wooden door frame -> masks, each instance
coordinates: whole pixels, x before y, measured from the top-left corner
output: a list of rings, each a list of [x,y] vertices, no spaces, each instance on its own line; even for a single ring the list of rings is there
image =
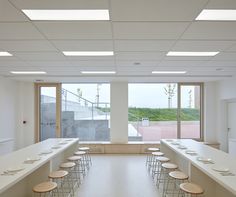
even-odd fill
[[[61,137],[61,83],[36,83],[34,84],[35,96],[35,143],[36,143],[40,141],[40,88],[43,87],[56,87],[56,136],[57,138]]]

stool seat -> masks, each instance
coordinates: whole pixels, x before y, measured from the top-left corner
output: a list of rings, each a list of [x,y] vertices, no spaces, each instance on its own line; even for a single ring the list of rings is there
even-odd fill
[[[169,163],[163,163],[162,166],[163,168],[168,169],[176,169],[179,167],[175,164],[171,163],[167,162]]]
[[[198,185],[193,183],[181,183],[180,185],[180,189],[185,192],[191,194],[201,194],[205,191]]]
[[[63,163],[59,166],[62,168],[71,168],[75,166],[76,164],[73,162],[65,162],[67,163]]]
[[[72,156],[68,158],[66,158],[70,161],[77,161],[82,159],[82,157],[78,156]]]
[[[78,151],[73,154],[78,155],[83,155],[87,153],[84,151]]]
[[[154,152],[155,151],[159,151],[161,149],[157,148],[151,147],[146,150]]]
[[[161,157],[157,157],[156,160],[160,162],[166,162],[170,161],[170,159],[166,157],[160,156]]]
[[[173,171],[169,173],[169,176],[175,179],[181,180],[185,180],[188,179],[188,175],[187,175],[184,173],[180,171]]]
[[[79,147],[79,150],[82,151],[87,151],[91,149],[88,147]]]
[[[161,152],[152,152],[151,154],[154,156],[163,156],[165,154]]]
[[[68,175],[68,172],[63,170],[60,170],[51,172],[50,171],[49,178],[57,179],[58,178],[62,178]]]
[[[45,182],[43,182],[33,187],[33,191],[37,193],[44,193],[49,192],[57,188],[57,183],[49,181]]]

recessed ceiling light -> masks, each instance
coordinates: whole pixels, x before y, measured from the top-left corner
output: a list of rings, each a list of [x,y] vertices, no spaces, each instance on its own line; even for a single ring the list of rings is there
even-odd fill
[[[109,15],[109,10],[106,9],[102,10],[97,9],[97,10],[52,10],[48,10],[28,9],[23,9],[22,11],[32,20],[65,20],[65,21],[69,20],[73,21],[74,20],[110,20]]]
[[[165,55],[170,56],[214,56],[218,54],[220,52],[191,52],[175,51],[171,51],[169,52]]]
[[[11,56],[13,55],[8,52],[1,52],[0,50],[0,56]]]
[[[66,56],[113,56],[114,54],[114,52],[112,51],[63,51],[63,54]]]
[[[202,11],[195,20],[208,20],[225,21],[232,21],[236,20],[236,10],[228,9],[224,10],[226,9],[203,9]]]
[[[114,74],[117,72],[113,71],[81,71],[82,74]]]
[[[42,71],[11,71],[12,74],[46,74],[46,72]]]
[[[152,74],[184,74],[187,72],[185,71],[152,71]]]

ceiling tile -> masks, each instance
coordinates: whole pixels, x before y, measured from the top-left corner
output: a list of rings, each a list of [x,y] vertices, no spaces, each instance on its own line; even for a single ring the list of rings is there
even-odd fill
[[[51,40],[51,41],[59,50],[64,51],[112,51],[113,49],[113,41],[111,40]]]
[[[169,51],[172,46],[175,42],[174,40],[115,40],[115,50],[118,51]]]
[[[211,40],[216,39],[225,40],[236,39],[236,33],[235,22],[210,22],[203,21],[199,22],[193,22],[190,26],[185,32],[181,38],[184,39],[202,39]]]
[[[110,22],[35,22],[36,25],[45,36],[49,39],[112,39],[111,25]]]
[[[140,23],[136,22],[115,22],[113,23],[114,33],[114,38],[117,39],[178,39],[187,27],[188,23],[184,22],[144,22]]]
[[[137,61],[139,62],[135,61],[137,62],[133,61],[122,61],[118,60],[117,62],[116,60],[116,65],[119,67],[132,67],[134,69],[139,68],[152,67],[156,67],[158,65],[159,61]],[[140,63],[137,65],[135,65],[135,63]]]
[[[27,22],[23,22],[21,23],[0,23],[0,38],[1,40],[10,39],[14,40],[19,39],[44,39],[44,38],[32,24]]]
[[[236,67],[236,61],[208,61],[207,63],[206,61],[206,66],[210,66],[222,68],[231,67]]]
[[[56,49],[49,41],[43,40],[16,40],[10,41],[12,40],[3,41],[5,40],[0,40],[0,50],[11,51],[56,51]]]
[[[22,12],[17,9],[10,3],[8,2],[10,1],[5,0],[1,0],[0,3],[0,22],[5,22],[16,21],[14,22],[23,21],[28,21],[28,19]]]
[[[213,62],[215,60],[225,60],[229,61],[236,60],[236,52],[223,52],[221,53],[220,53],[212,58]]]
[[[207,1],[208,0],[179,0],[175,1],[171,0],[150,0],[146,1],[142,0],[111,0],[111,7],[112,11],[111,14],[113,21],[192,21],[204,7]]]
[[[93,1],[87,0],[50,0],[51,1],[45,0],[11,0],[11,2],[15,4],[18,8],[25,9],[107,9],[109,4],[108,5],[108,0],[97,0]]]
[[[148,61],[155,60],[159,60],[163,58],[165,56],[166,52],[116,52],[115,55],[116,55],[116,59],[119,60],[150,60]]]
[[[197,40],[193,40],[195,41],[189,40],[180,40],[172,47],[171,51],[191,51],[196,52],[203,51],[223,51],[232,45],[232,41],[215,41]]]
[[[193,67],[204,66],[206,63],[206,61],[162,61],[159,65],[158,63],[158,67],[175,67],[173,68],[182,67]]]
[[[209,1],[206,7],[208,9],[236,9],[236,1],[234,0],[209,0]]]
[[[40,61],[49,60],[65,60],[65,58],[63,54],[58,52],[15,52],[12,54],[19,58],[23,60],[29,61],[34,60]]]

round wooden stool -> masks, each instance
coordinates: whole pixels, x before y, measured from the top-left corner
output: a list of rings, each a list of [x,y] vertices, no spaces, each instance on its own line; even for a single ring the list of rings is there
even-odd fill
[[[159,175],[159,177],[157,179],[157,186],[159,187],[162,182],[163,184],[163,193],[165,192],[167,180],[168,180],[168,176],[169,172],[176,170],[179,167],[176,164],[168,162],[164,162],[164,164],[162,161],[161,165],[161,169]]]
[[[74,194],[75,192],[74,188],[77,186],[78,188],[79,186],[79,182],[77,181],[77,177],[74,172],[73,174],[74,170],[75,171],[74,169],[76,165],[74,162],[67,162],[60,164],[60,169],[65,170],[69,173],[67,177],[66,178],[67,184],[68,182],[68,187],[71,188],[71,193]]]
[[[86,152],[84,151],[78,151],[73,154],[75,155],[83,157],[82,158],[81,162],[82,161],[81,165],[82,163],[82,169],[84,173],[83,173],[85,176],[86,172],[86,168],[88,171],[89,167],[89,162],[86,158]]]
[[[150,154],[153,152],[161,151],[160,150],[159,148],[151,147],[149,148],[147,148],[146,153],[147,153],[146,162],[146,167],[148,165],[149,167],[149,163],[151,162],[152,155]]]
[[[79,149],[77,150],[81,151],[85,151],[86,153],[85,157],[88,162],[92,165],[92,162],[90,154],[90,148],[88,147],[79,147]]]
[[[76,178],[79,184],[81,184],[81,172],[82,174],[81,165],[82,157],[78,156],[72,156],[66,159],[69,160],[67,161],[74,162],[76,164],[74,168],[72,170],[73,173],[75,173]]]
[[[192,183],[181,183],[179,187],[180,187],[180,189],[184,195],[186,194],[190,194],[188,195],[195,197],[201,196],[204,192],[204,191],[199,185]]]
[[[49,195],[53,194],[53,193],[57,188],[57,183],[49,181],[45,182],[43,182],[33,187],[33,191],[34,193],[38,193],[39,195],[40,196],[49,194]]]
[[[155,157],[154,166],[154,168],[152,170],[152,176],[154,180],[155,178],[155,176],[156,174],[158,179],[161,169],[161,164],[167,162],[171,161],[170,160],[169,158],[162,156],[157,156],[159,157]]]
[[[68,174],[68,172],[63,170],[57,170],[59,171],[54,171],[49,173],[48,177],[51,179],[52,179],[53,182],[56,182],[58,187],[57,186],[58,192],[58,193],[62,193],[63,197],[65,195],[63,194],[68,194],[70,193],[70,189],[68,192],[66,186],[64,183],[65,183],[65,178]]]
[[[153,171],[155,170],[157,166],[156,165],[158,164],[156,160],[156,158],[160,156],[164,156],[164,153],[160,152],[152,152],[151,154],[151,158],[149,164],[149,168],[148,166],[149,171],[151,171],[152,172],[152,176],[154,176]]]
[[[179,194],[179,185],[184,182],[188,181],[189,176],[184,173],[180,171],[175,171],[177,170],[169,172],[167,180],[166,188],[164,188],[163,196],[164,194],[164,196],[169,195],[167,196],[171,195],[175,195]]]

